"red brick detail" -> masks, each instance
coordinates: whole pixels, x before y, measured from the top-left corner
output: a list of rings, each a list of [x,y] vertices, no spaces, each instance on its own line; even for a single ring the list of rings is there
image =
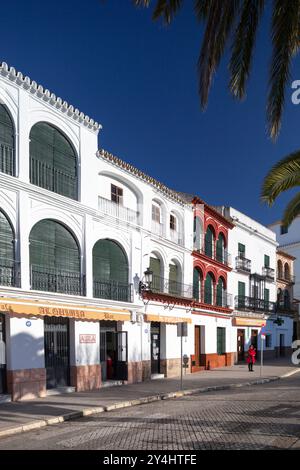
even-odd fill
[[[34,369],[8,370],[7,373],[7,383],[8,393],[10,393],[13,401],[32,399],[39,397],[46,397],[46,369],[42,368],[36,368]]]
[[[99,389],[101,386],[101,367],[99,363],[95,365],[71,366],[70,371],[71,386],[74,386],[77,392],[93,390]]]

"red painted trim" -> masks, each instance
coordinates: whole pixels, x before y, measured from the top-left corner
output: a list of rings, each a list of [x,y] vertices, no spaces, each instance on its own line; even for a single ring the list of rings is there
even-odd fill
[[[143,293],[143,298],[163,303],[170,303],[176,305],[182,305],[191,306],[192,303],[193,305],[194,299],[192,298],[190,299],[177,297],[170,295],[162,293],[155,293],[148,291]]]
[[[233,312],[233,309],[224,307],[220,307],[215,305],[211,305],[200,302],[196,302],[196,300],[193,304],[194,307],[203,309],[208,310],[214,311],[222,313],[229,313]]]
[[[196,251],[193,251],[192,254],[193,257],[201,260],[206,262],[207,263],[212,264],[219,268],[226,270],[227,272],[231,272],[232,270],[232,268],[216,260],[215,260],[204,254]]]
[[[217,315],[219,314],[213,315],[208,313],[204,313],[200,312],[192,311],[192,314],[202,316],[207,316],[213,318],[221,318],[231,321],[231,317],[223,315]]]

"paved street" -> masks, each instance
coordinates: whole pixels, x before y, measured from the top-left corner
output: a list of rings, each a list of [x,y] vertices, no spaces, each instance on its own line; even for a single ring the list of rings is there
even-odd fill
[[[140,449],[153,450],[237,449],[300,449],[300,373],[291,377],[264,385],[259,385],[237,390],[211,392],[178,399],[174,399],[133,407],[119,411],[113,411],[52,426],[0,440],[0,449],[47,449],[66,450],[79,449],[136,450]]]

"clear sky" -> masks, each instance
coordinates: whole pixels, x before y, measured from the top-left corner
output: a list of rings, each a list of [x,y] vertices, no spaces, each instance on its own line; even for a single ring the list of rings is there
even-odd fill
[[[198,98],[196,66],[202,31],[193,14],[192,0],[188,0],[185,8],[169,28],[152,22],[150,11],[133,8],[131,0],[52,0],[51,2],[12,0],[1,5],[1,60],[6,62],[70,103],[103,125],[99,138],[99,145],[158,179],[173,189],[197,194],[211,204],[231,205],[266,224],[280,218],[284,205],[291,195],[282,197],[272,210],[262,205],[259,199],[262,178],[273,163],[285,155],[300,148],[299,126],[300,118],[300,106],[292,105],[288,89],[282,132],[275,145],[266,135],[265,114],[267,71],[270,59],[270,46],[267,41],[269,24],[267,14],[261,26],[247,99],[243,103],[235,102],[228,92],[226,60],[222,64],[215,79],[207,111],[201,112]],[[299,60],[293,66],[291,80],[300,79]]]

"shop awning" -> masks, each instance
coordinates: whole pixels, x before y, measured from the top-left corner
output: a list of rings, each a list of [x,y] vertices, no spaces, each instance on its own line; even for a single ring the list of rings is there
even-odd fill
[[[80,320],[94,320],[127,321],[131,319],[130,311],[126,309],[100,308],[90,305],[81,305],[62,303],[54,303],[47,301],[43,301],[32,299],[0,298],[0,312],[14,314],[30,316],[51,316],[73,318]]]
[[[188,323],[192,323],[192,322],[191,318],[175,317],[161,315],[147,314],[144,317],[144,318],[146,322],[159,322],[163,323],[176,324],[185,322]]]

